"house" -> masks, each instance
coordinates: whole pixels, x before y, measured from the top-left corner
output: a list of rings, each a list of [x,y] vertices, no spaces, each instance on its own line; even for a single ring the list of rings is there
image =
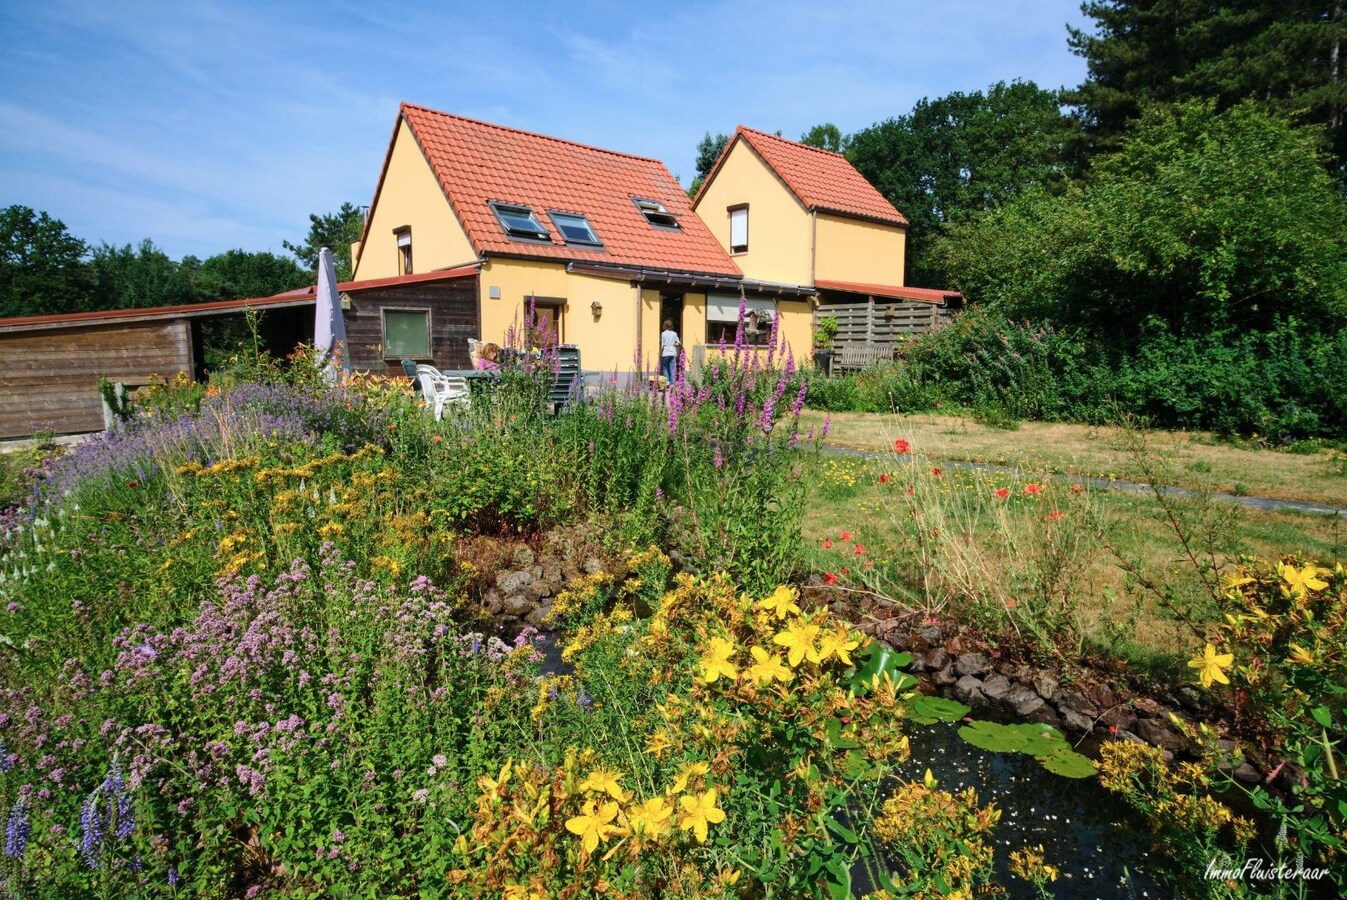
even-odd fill
[[[829,315],[839,320],[838,346],[865,346],[876,356],[889,355],[905,335],[934,328],[941,318],[961,306],[962,298],[957,292],[908,287],[904,283],[907,220],[842,155],[740,125],[724,149],[691,205],[747,278],[807,287],[817,292],[819,316]]]
[[[500,342],[512,328],[536,327],[563,343],[578,344],[587,373],[654,370],[661,322],[669,318],[690,353],[733,335],[741,292],[754,308],[755,339],[765,340],[774,315],[797,356],[809,353],[813,289],[804,279],[782,284],[748,275],[696,214],[674,176],[658,161],[402,104],[360,242],[352,248],[357,282],[474,266],[481,339]],[[382,356],[391,363],[404,356],[444,366],[445,360],[427,350],[425,336],[437,328],[432,310],[408,307],[381,311]]]

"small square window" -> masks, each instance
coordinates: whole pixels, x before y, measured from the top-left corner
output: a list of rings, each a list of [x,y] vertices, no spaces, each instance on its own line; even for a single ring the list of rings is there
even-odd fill
[[[550,242],[550,235],[529,207],[490,202],[490,206],[508,237]]]
[[[659,228],[680,229],[676,219],[662,202],[655,200],[633,198],[633,202],[642,213],[650,224]]]
[[[405,310],[383,309],[384,357],[391,359],[406,358],[415,359],[430,359],[430,310]]]
[[[584,215],[549,211],[549,215],[554,225],[569,244],[583,244],[595,246],[602,246],[601,242]]]

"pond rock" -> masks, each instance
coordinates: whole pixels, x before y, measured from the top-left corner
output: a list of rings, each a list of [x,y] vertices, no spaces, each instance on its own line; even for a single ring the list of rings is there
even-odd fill
[[[979,678],[969,674],[965,674],[955,682],[953,690],[956,697],[962,702],[971,704],[972,694],[977,693],[979,699],[985,701],[986,697],[981,690],[983,683]]]
[[[1003,699],[1004,705],[1013,710],[1017,716],[1026,717],[1044,706],[1044,701],[1032,689],[1020,684],[1015,684]]]
[[[947,651],[941,647],[936,647],[927,652],[924,657],[924,662],[928,670],[933,671],[937,671],[945,668],[950,665],[951,659]]]
[[[995,675],[985,681],[982,686],[982,692],[989,699],[995,701],[1002,701],[1010,691],[1011,687],[1009,680],[1004,675]]]
[[[1039,673],[1034,677],[1032,682],[1034,690],[1046,701],[1052,701],[1056,699],[1060,686],[1058,679],[1049,672],[1044,671]]]
[[[1094,706],[1080,691],[1073,689],[1067,689],[1061,693],[1058,699],[1058,707],[1064,710],[1068,709],[1082,715],[1092,719],[1098,716],[1098,711]]]
[[[940,669],[934,672],[931,677],[932,683],[940,687],[948,687],[955,684],[958,679],[954,672],[954,667],[952,662],[946,660],[946,664]]]
[[[1025,716],[1028,721],[1051,726],[1060,730],[1063,724],[1061,718],[1050,704],[1044,703],[1040,706]]]
[[[958,656],[954,669],[962,676],[980,676],[988,672],[988,659],[983,653],[966,653]]]
[[[1131,732],[1137,725],[1138,717],[1124,706],[1118,706],[1107,710],[1098,717],[1100,722],[1107,726],[1115,727],[1121,732]]]
[[[1235,779],[1245,784],[1255,784],[1260,783],[1263,779],[1262,773],[1255,767],[1247,762],[1243,762],[1235,769],[1233,774]]]
[[[497,587],[501,593],[508,595],[519,592],[526,586],[533,583],[535,579],[531,572],[525,571],[511,571],[502,573],[497,576]]]
[[[1060,707],[1060,713],[1061,721],[1065,729],[1071,732],[1083,734],[1091,731],[1094,723],[1092,718],[1066,707]]]
[[[1143,718],[1136,722],[1135,731],[1146,741],[1165,750],[1173,752],[1185,752],[1189,749],[1190,741],[1171,726],[1159,719],[1151,718]]]

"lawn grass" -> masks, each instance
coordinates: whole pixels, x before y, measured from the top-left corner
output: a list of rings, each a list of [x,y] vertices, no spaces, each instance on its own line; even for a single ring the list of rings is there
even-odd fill
[[[1012,431],[985,426],[965,417],[933,414],[889,415],[860,413],[832,413],[828,441],[832,446],[859,449],[888,449],[895,438],[904,438],[930,459],[969,461],[1017,467],[1030,471],[1142,481],[1138,464],[1122,447],[1128,438],[1125,429],[1060,423],[1025,422]],[[1310,449],[1308,453],[1235,445],[1204,432],[1151,432],[1147,434],[1153,448],[1170,459],[1172,482],[1179,487],[1347,506],[1347,455],[1332,449]],[[818,427],[825,414],[811,411],[806,424]]]
[[[1197,636],[1159,607],[1118,560],[1120,555],[1162,583],[1182,585],[1196,597],[1202,589],[1161,503],[1152,494],[1083,487],[1077,494],[1068,480],[1047,481],[1026,452],[1015,460],[1023,475],[946,467],[936,481],[930,475],[931,463],[920,457],[887,454],[870,458],[822,455],[811,465],[812,494],[804,525],[812,569],[823,573],[848,568],[852,586],[878,589],[914,607],[933,605],[914,575],[920,555],[943,553],[939,539],[919,550],[912,526],[913,503],[903,493],[914,478],[925,480],[929,493],[917,497],[922,505],[948,503],[952,508],[974,493],[988,500],[969,524],[984,564],[983,580],[998,583],[1024,607],[1025,575],[1037,562],[1018,557],[1039,551],[1036,535],[1013,534],[1003,541],[1004,529],[1044,529],[1047,513],[1064,511],[1053,527],[1077,529],[1072,539],[1071,579],[1067,587],[1081,633],[1080,649],[1106,653],[1147,671],[1170,670],[1193,649]],[[1347,559],[1347,521],[1344,517],[1249,509],[1225,501],[1165,500],[1180,517],[1215,523],[1217,564],[1232,565],[1243,554],[1274,560],[1294,552],[1329,566]],[[1044,492],[1034,497],[1036,511],[997,520],[998,503],[1025,506],[1024,486],[1039,478]],[[967,597],[949,596],[941,610],[971,621]],[[898,557],[908,560],[904,575],[884,584],[876,574],[889,571]],[[1007,501],[991,500],[1002,486],[1011,490]],[[988,619],[985,604],[980,621],[994,629],[998,623]],[[920,431],[908,431],[913,442],[924,439]],[[851,536],[850,544],[838,540],[844,530]],[[858,542],[866,549],[863,557],[854,552]],[[861,571],[867,560],[876,569]]]

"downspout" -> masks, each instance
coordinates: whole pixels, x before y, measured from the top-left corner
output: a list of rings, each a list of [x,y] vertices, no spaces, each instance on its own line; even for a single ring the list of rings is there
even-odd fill
[[[814,287],[816,276],[817,234],[817,208],[811,210],[811,250],[810,257],[811,261],[810,280],[810,288]]]
[[[637,372],[640,379],[645,378],[644,357],[642,353],[643,315],[642,285],[645,277],[641,272],[632,282],[635,292],[637,316],[636,320],[635,351],[634,368]]]

